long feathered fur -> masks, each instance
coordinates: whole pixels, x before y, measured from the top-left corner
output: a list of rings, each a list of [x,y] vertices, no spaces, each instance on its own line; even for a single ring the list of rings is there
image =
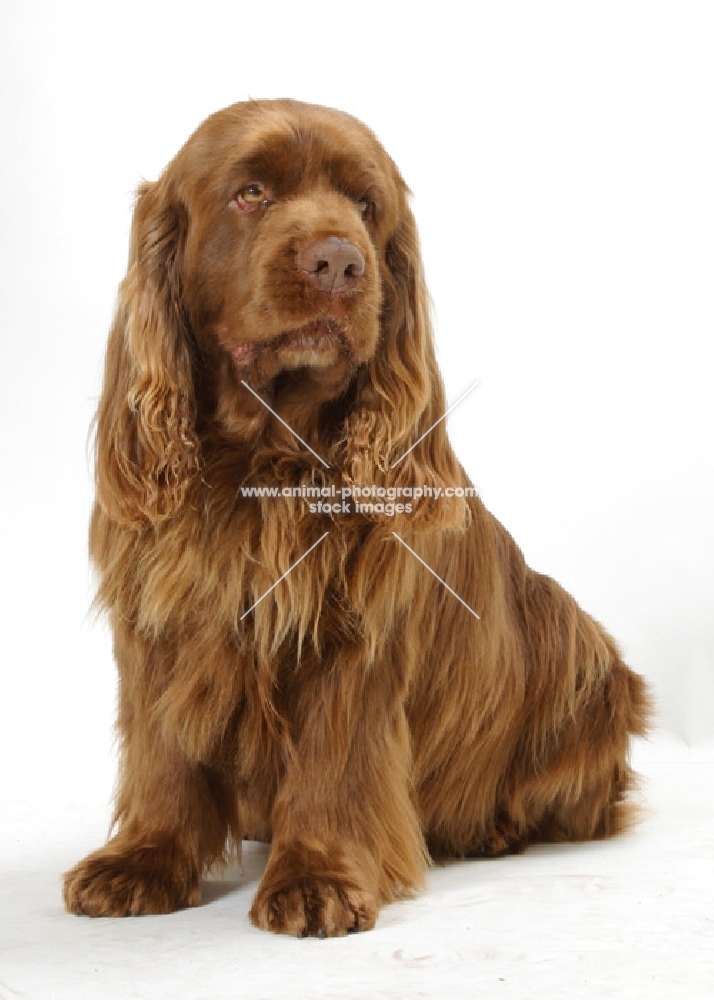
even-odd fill
[[[292,101],[239,104],[207,119],[156,183],[141,187],[134,216],[129,264],[108,346],[104,386],[96,420],[97,495],[89,544],[99,578],[98,604],[110,613],[120,685],[118,723],[122,752],[113,839],[65,876],[67,908],[92,915],[163,912],[199,902],[201,874],[245,836],[272,840],[271,855],[250,915],[256,925],[278,931],[337,934],[372,926],[380,905],[420,886],[429,856],[482,856],[522,849],[529,841],[605,837],[626,823],[629,735],[645,732],[649,708],[644,682],[624,665],[614,641],[555,582],[528,569],[514,541],[474,495],[419,503],[411,513],[314,516],[305,502],[241,496],[240,486],[471,486],[450,446],[443,420],[445,397],[435,355],[417,234],[401,175],[371,133],[348,115]],[[359,246],[367,265],[358,293],[342,299],[340,318],[352,349],[330,369],[270,374],[270,352],[245,373],[322,462],[242,386],[230,346],[258,343],[321,315],[321,299],[293,270],[295,247],[333,231]],[[255,225],[219,213],[239,153],[255,172],[268,161],[273,187],[285,192]],[[351,207],[349,183],[363,184],[366,170],[377,207],[367,222]],[[414,552],[480,616],[471,614],[421,565]],[[433,430],[392,469],[392,465],[434,424]]]

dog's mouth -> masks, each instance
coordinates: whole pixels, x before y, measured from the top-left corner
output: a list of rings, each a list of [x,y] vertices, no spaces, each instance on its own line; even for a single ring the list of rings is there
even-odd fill
[[[349,352],[349,344],[344,327],[332,318],[321,318],[263,341],[248,341],[233,345],[230,349],[234,361],[237,367],[242,370],[253,364],[256,360],[267,355],[273,355],[280,363],[281,367],[290,368],[309,366],[325,367],[334,363],[340,355]]]

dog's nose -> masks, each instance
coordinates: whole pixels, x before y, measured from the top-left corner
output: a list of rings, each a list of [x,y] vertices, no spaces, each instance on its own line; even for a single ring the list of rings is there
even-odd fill
[[[348,240],[333,236],[318,241],[300,250],[297,259],[298,269],[307,273],[311,281],[320,291],[331,292],[343,292],[353,287],[365,271],[365,262],[362,254],[358,248]]]

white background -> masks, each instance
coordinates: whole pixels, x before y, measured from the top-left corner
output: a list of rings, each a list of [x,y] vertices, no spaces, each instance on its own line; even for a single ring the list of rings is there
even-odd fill
[[[0,774],[2,796],[29,801],[107,800],[113,775],[110,739],[115,685],[109,635],[87,614],[93,590],[86,560],[86,528],[92,492],[86,435],[99,391],[102,358],[117,285],[124,273],[133,190],[142,178],[154,179],[199,122],[216,109],[245,98],[288,96],[341,108],[368,122],[392,154],[411,188],[435,312],[438,352],[450,401],[478,378],[481,385],[454,412],[448,424],[456,450],[489,507],[514,535],[532,566],[555,577],[620,640],[630,664],[654,682],[663,729],[687,745],[714,737],[714,492],[712,374],[714,214],[714,7],[709,2],[442,2],[428,7],[402,3],[22,3],[5,0],[0,17],[0,347],[2,588]]]

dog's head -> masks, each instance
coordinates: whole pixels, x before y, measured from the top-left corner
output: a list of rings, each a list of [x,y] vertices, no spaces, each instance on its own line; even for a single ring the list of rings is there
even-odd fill
[[[443,392],[435,362],[416,229],[401,174],[370,130],[352,117],[331,109],[282,100],[239,103],[206,119],[156,181],[141,186],[135,208],[128,274],[122,286],[108,353],[104,391],[98,414],[98,495],[103,507],[122,520],[160,519],[174,512],[202,464],[202,439],[209,430],[236,444],[255,449],[276,421],[245,386],[330,455],[348,477],[366,477],[387,468],[443,413]],[[453,478],[453,464],[441,425],[402,464],[401,476]]]

